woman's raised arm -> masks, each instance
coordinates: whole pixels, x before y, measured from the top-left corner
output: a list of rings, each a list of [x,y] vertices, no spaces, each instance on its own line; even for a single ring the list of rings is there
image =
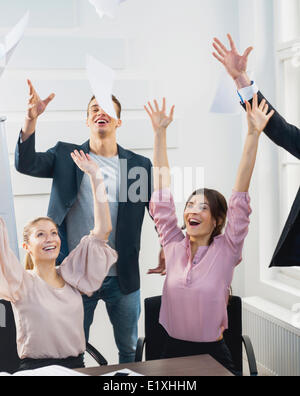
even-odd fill
[[[14,303],[18,301],[22,296],[22,289],[26,272],[22,265],[18,260],[9,245],[9,241],[7,229],[4,221],[0,216],[0,298]]]
[[[154,168],[153,170],[154,174],[154,191],[162,190],[165,188],[169,188],[171,183],[170,171],[167,152],[167,138],[166,134],[167,128],[173,120],[174,110],[175,106],[172,106],[169,115],[166,115],[166,100],[164,97],[162,108],[160,109],[156,100],[154,100],[154,104],[155,110],[152,106],[150,102],[148,102],[148,106],[144,107],[149,116],[151,120],[154,132],[154,158],[153,162]]]
[[[71,153],[72,158],[76,164],[81,170],[89,175],[91,182],[94,204],[94,228],[92,234],[102,240],[107,240],[112,230],[112,226],[109,205],[102,173],[98,165],[94,162],[90,156],[82,151],[78,152],[76,149],[73,154]]]
[[[238,192],[247,192],[249,189],[251,178],[256,160],[259,138],[262,132],[274,113],[273,109],[268,115],[268,106],[263,99],[258,106],[258,97],[256,94],[253,99],[252,107],[248,102],[246,103],[248,126],[248,131],[241,160],[238,171],[234,190]]]

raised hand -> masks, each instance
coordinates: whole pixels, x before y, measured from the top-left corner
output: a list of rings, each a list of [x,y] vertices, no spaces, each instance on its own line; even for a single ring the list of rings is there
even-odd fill
[[[53,93],[46,98],[45,100],[41,100],[41,99],[34,88],[30,80],[26,80],[29,87],[29,97],[27,113],[27,119],[33,121],[31,120],[36,120],[45,110],[49,103],[54,99],[55,95]]]
[[[246,102],[247,117],[248,123],[249,133],[257,133],[260,135],[263,130],[264,130],[270,119],[276,111],[273,110],[268,113],[269,106],[264,98],[258,106],[258,97],[256,93],[253,98],[252,107],[249,102]]]
[[[167,128],[173,120],[175,106],[172,106],[169,115],[166,115],[166,100],[167,99],[163,98],[163,102],[162,109],[160,109],[156,100],[154,100],[154,103],[155,111],[150,102],[148,102],[148,106],[149,107],[145,106],[144,107],[150,118],[155,132],[158,132]]]
[[[92,189],[94,205],[94,228],[91,232],[91,234],[97,237],[101,240],[107,241],[112,230],[112,226],[110,213],[106,190],[100,167],[97,164],[90,156],[89,154],[85,154],[82,150],[76,150],[70,154],[73,160],[79,168],[81,170],[89,175]]]
[[[82,150],[79,153],[76,149],[75,151],[71,153],[71,157],[78,167],[81,170],[85,173],[92,176],[92,175],[96,175],[100,170],[100,169],[96,162],[91,158],[89,154],[85,154]]]
[[[244,76],[248,78],[247,73],[247,68],[248,58],[254,47],[247,48],[243,54],[244,55],[239,54],[235,44],[230,34],[227,35],[230,45],[230,50],[228,50],[222,42],[218,38],[214,38],[213,48],[217,51],[213,52],[213,56],[221,63],[222,63],[230,76],[235,80]]]

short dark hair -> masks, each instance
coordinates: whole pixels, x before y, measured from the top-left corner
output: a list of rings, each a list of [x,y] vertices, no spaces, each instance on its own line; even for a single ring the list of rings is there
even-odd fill
[[[118,119],[122,119],[121,118],[122,107],[121,104],[117,98],[113,95],[112,96],[112,100],[116,105],[117,103],[118,108],[117,115]],[[87,113],[87,117],[89,114],[89,108],[91,103],[95,98],[96,100],[95,94],[90,100],[88,106]]]
[[[221,235],[226,222],[228,207],[225,197],[222,194],[215,190],[209,189],[203,188],[205,189],[199,189],[193,192],[188,199],[185,206],[185,210],[192,197],[198,195],[204,195],[208,201],[212,217],[216,220],[216,226],[211,236],[209,243],[210,245],[215,237]],[[186,229],[185,225],[181,228]]]

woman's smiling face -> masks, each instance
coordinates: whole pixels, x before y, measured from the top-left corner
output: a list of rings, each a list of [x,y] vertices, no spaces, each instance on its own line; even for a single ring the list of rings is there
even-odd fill
[[[32,227],[28,243],[23,243],[23,248],[29,253],[30,253],[34,261],[34,262],[38,262],[51,261],[56,260],[59,254],[61,245],[61,241],[56,227],[51,221],[45,220],[41,220]]]
[[[216,220],[212,216],[209,203],[205,196],[202,194],[198,195],[193,195],[187,203],[184,213],[184,220],[187,232],[190,237],[197,238],[201,238],[208,237],[208,240],[216,226]]]

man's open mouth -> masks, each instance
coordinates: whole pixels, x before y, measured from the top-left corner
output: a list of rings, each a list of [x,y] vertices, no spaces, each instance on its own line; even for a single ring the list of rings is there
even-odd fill
[[[108,120],[104,119],[100,119],[96,120],[96,122],[97,124],[102,126],[107,124],[110,122]]]

